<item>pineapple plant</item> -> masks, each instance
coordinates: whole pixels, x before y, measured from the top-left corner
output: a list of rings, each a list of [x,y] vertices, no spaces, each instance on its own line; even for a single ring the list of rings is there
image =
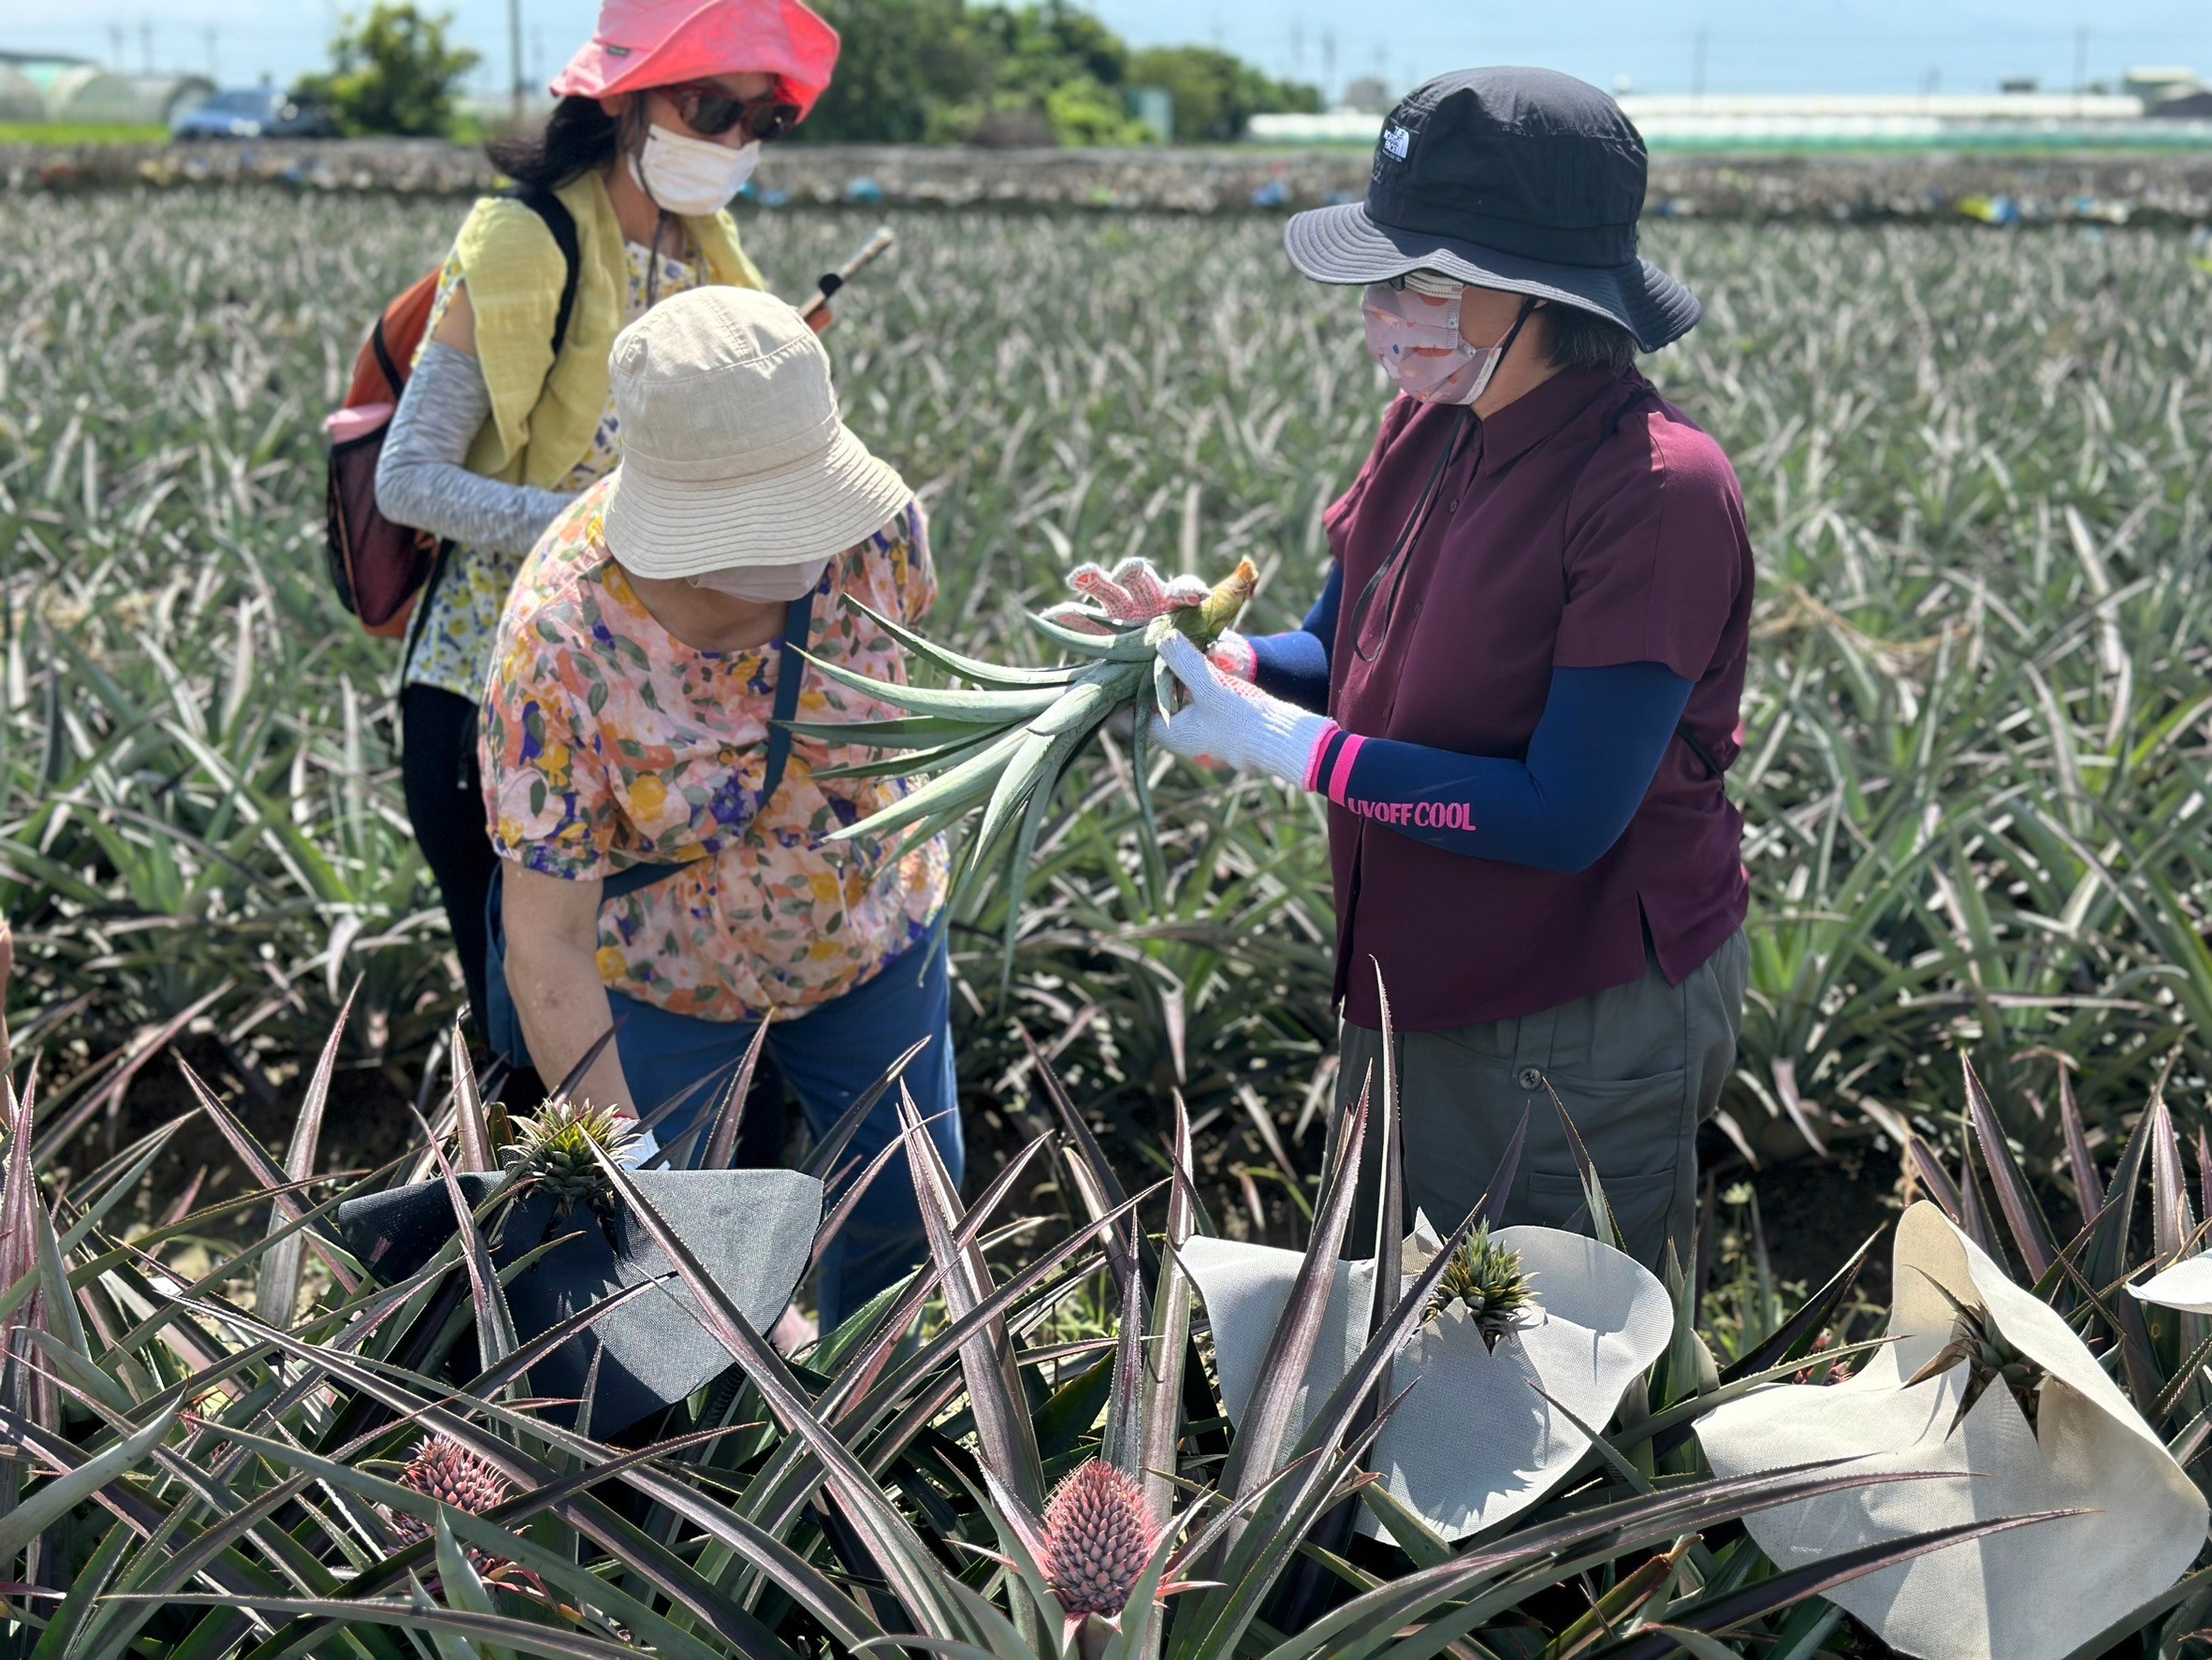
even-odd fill
[[[546,1101],[537,1114],[515,1120],[513,1140],[502,1150],[517,1197],[542,1191],[556,1200],[556,1216],[564,1216],[581,1202],[602,1205],[608,1194],[606,1180],[593,1155],[594,1147],[616,1162],[623,1162],[641,1140],[634,1120],[618,1115],[611,1108],[554,1098]]]
[[[1425,1308],[1424,1320],[1438,1323],[1455,1308],[1477,1324],[1487,1348],[1494,1351],[1499,1339],[1512,1332],[1536,1304],[1532,1276],[1524,1271],[1520,1253],[1492,1239],[1487,1226],[1478,1227],[1451,1257]]]
[[[1171,632],[1181,633],[1204,650],[1230,629],[1258,587],[1258,569],[1245,559],[1197,604],[1179,606],[1141,624],[1121,625],[1099,619],[1080,628],[1048,615],[1032,615],[1031,626],[1077,660],[1054,669],[996,665],[939,646],[856,601],[850,601],[916,657],[970,683],[971,689],[938,689],[882,682],[811,657],[817,670],[903,713],[896,719],[849,723],[793,722],[798,736],[889,751],[890,758],[822,770],[817,777],[905,777],[927,781],[866,819],[830,834],[832,842],[902,834],[895,857],[947,831],[981,808],[982,820],[968,840],[944,915],[955,914],[1001,849],[1008,848],[1006,961],[1009,968],[1029,864],[1057,785],[1084,744],[1108,720],[1146,701],[1170,713],[1175,682],[1157,648]],[[1147,721],[1141,714],[1132,726],[1132,774],[1147,844],[1148,866],[1157,867],[1157,832],[1146,775]]]

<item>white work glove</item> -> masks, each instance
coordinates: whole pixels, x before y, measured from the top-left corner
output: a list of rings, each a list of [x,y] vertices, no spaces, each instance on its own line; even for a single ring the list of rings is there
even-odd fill
[[[644,1127],[640,1122],[637,1129],[635,1141],[628,1150],[621,1161],[626,1167],[633,1169],[642,1168],[661,1151],[661,1145],[652,1129]]]
[[[1045,619],[1084,633],[1104,634],[1121,628],[1140,626],[1161,615],[1203,604],[1211,590],[1201,577],[1186,575],[1165,579],[1148,559],[1134,557],[1124,561],[1110,574],[1093,561],[1072,569],[1066,580],[1084,599],[1056,604],[1043,613]],[[1257,655],[1247,639],[1232,631],[1224,631],[1207,656],[1230,675],[1248,682],[1257,679]]]
[[[1189,702],[1171,718],[1152,713],[1151,740],[1189,760],[1210,760],[1239,768],[1260,768],[1301,789],[1306,790],[1315,754],[1335,725],[1332,721],[1272,696],[1217,668],[1186,636],[1171,633],[1158,647],[1159,655],[1188,694]]]

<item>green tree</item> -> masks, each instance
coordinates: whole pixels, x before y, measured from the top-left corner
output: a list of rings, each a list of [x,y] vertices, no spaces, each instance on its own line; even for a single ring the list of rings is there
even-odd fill
[[[454,95],[460,82],[481,59],[474,51],[447,42],[451,13],[427,14],[411,3],[378,0],[364,17],[346,16],[331,46],[332,68],[327,74],[303,77],[295,91],[322,99],[331,107],[342,127],[350,134],[424,136],[446,135],[452,128]]]
[[[1259,109],[1317,109],[1320,98],[1313,88],[1278,83],[1227,53],[1192,48],[1135,53],[1095,15],[1068,0],[1041,0],[1026,5],[968,4],[968,0],[817,0],[818,8],[839,31],[842,43],[835,78],[798,136],[818,140],[886,143],[988,141],[1128,146],[1151,142],[1154,135],[1128,111],[1127,93],[1131,84],[1166,85],[1175,96],[1178,140],[1230,139],[1241,135],[1246,116]]]
[[[899,143],[939,141],[967,135],[947,128],[948,112],[981,113],[988,100],[998,47],[977,24],[963,0],[816,0],[816,8],[840,32],[841,49],[833,80],[797,136],[825,141]]]
[[[1178,142],[1228,142],[1242,138],[1251,114],[1280,111],[1309,112],[1321,109],[1319,89],[1300,83],[1274,80],[1252,66],[1226,52],[1204,47],[1149,48],[1134,54],[1126,67],[1128,84],[1163,87],[1172,95],[1174,137]]]

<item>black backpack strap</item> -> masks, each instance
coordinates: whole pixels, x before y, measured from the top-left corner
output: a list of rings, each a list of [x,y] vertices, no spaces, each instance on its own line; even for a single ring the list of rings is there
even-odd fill
[[[795,715],[806,667],[798,655],[809,638],[814,594],[811,590],[788,605],[784,633],[778,653],[778,671],[764,783],[755,815],[764,812],[784,777],[793,742],[790,723]],[[632,866],[603,880],[602,901],[627,896],[671,877],[691,862],[648,863]]]
[[[390,350],[385,336],[385,317],[380,314],[371,331],[370,342],[381,371],[385,376],[396,400],[403,389],[407,377],[400,369]]]
[[[552,336],[553,350],[557,357],[564,343],[579,283],[581,258],[578,233],[574,215],[553,192],[538,186],[517,183],[505,194],[538,214],[559,248],[565,262],[565,275]]]

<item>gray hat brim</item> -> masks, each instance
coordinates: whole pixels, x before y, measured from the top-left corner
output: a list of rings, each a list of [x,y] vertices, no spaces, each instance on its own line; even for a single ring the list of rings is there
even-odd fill
[[[1473,285],[1529,295],[1604,315],[1630,331],[1643,351],[1655,351],[1686,334],[1702,317],[1702,304],[1680,282],[1645,259],[1616,267],[1579,267],[1537,260],[1430,233],[1382,226],[1371,217],[1364,203],[1356,202],[1300,212],[1288,221],[1283,238],[1287,255],[1302,275],[1320,283],[1351,286],[1382,282],[1425,269]]]

